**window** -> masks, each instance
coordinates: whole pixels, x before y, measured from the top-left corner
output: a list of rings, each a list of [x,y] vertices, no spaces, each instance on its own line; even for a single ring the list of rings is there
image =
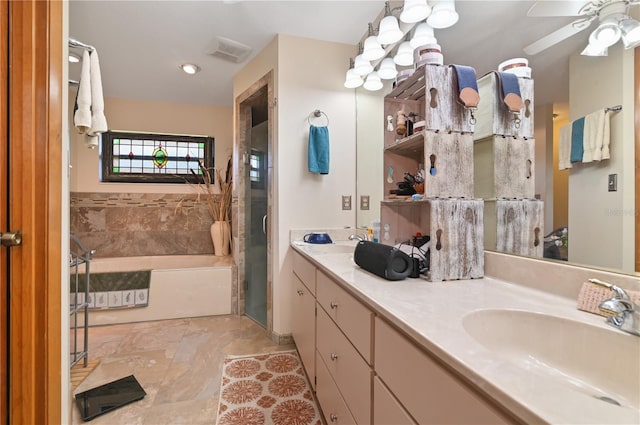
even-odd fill
[[[197,163],[201,160],[206,168],[214,168],[214,137],[114,132],[110,131],[102,134],[101,138],[102,160],[102,181],[107,182],[166,183],[177,183],[196,182],[202,172]]]
[[[265,186],[266,170],[265,157],[265,153],[255,149],[251,149],[249,165],[249,175],[252,188],[263,189]]]

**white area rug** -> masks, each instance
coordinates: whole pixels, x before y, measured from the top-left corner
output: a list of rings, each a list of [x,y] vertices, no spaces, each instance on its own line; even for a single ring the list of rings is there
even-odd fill
[[[217,425],[260,425],[264,424],[285,425],[321,425],[321,419],[296,350],[246,356],[229,356],[224,359],[217,420]]]

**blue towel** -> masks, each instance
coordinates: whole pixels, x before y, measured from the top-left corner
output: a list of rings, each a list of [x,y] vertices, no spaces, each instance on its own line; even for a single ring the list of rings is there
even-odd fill
[[[310,173],[329,174],[329,162],[330,158],[329,145],[329,138],[328,127],[324,126],[318,127],[311,125],[309,131],[308,156],[308,168]]]
[[[571,145],[570,163],[582,162],[583,158],[584,150],[583,140],[584,136],[584,116],[572,122]]]

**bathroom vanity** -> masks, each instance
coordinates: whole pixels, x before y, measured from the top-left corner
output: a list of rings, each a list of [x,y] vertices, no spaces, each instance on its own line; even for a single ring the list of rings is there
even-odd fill
[[[390,424],[467,423],[640,423],[640,338],[621,332],[606,325],[603,317],[576,310],[575,285],[561,291],[518,278],[519,285],[503,279],[510,276],[532,275],[551,283],[560,275],[577,280],[579,286],[587,274],[610,280],[616,275],[563,265],[563,271],[533,259],[507,257],[486,252],[486,278],[435,283],[420,279],[387,281],[361,269],[353,261],[353,241],[342,241],[329,245],[312,245],[293,241],[292,246],[294,284],[293,291],[293,337],[327,423]],[[637,278],[621,278],[625,282],[613,281],[637,289]]]

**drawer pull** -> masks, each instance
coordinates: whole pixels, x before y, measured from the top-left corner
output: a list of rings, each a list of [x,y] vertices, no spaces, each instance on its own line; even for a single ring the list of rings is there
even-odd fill
[[[336,414],[332,413],[330,415],[330,421],[333,422],[337,422],[338,418]]]
[[[331,303],[330,301],[330,305],[331,309],[335,309],[339,306],[338,305],[337,303],[332,301]]]
[[[335,353],[331,353],[331,355],[330,356],[332,361],[334,361],[338,359],[338,355]]]
[[[298,289],[297,292],[298,295],[300,296],[304,295],[304,292],[300,289]]]

